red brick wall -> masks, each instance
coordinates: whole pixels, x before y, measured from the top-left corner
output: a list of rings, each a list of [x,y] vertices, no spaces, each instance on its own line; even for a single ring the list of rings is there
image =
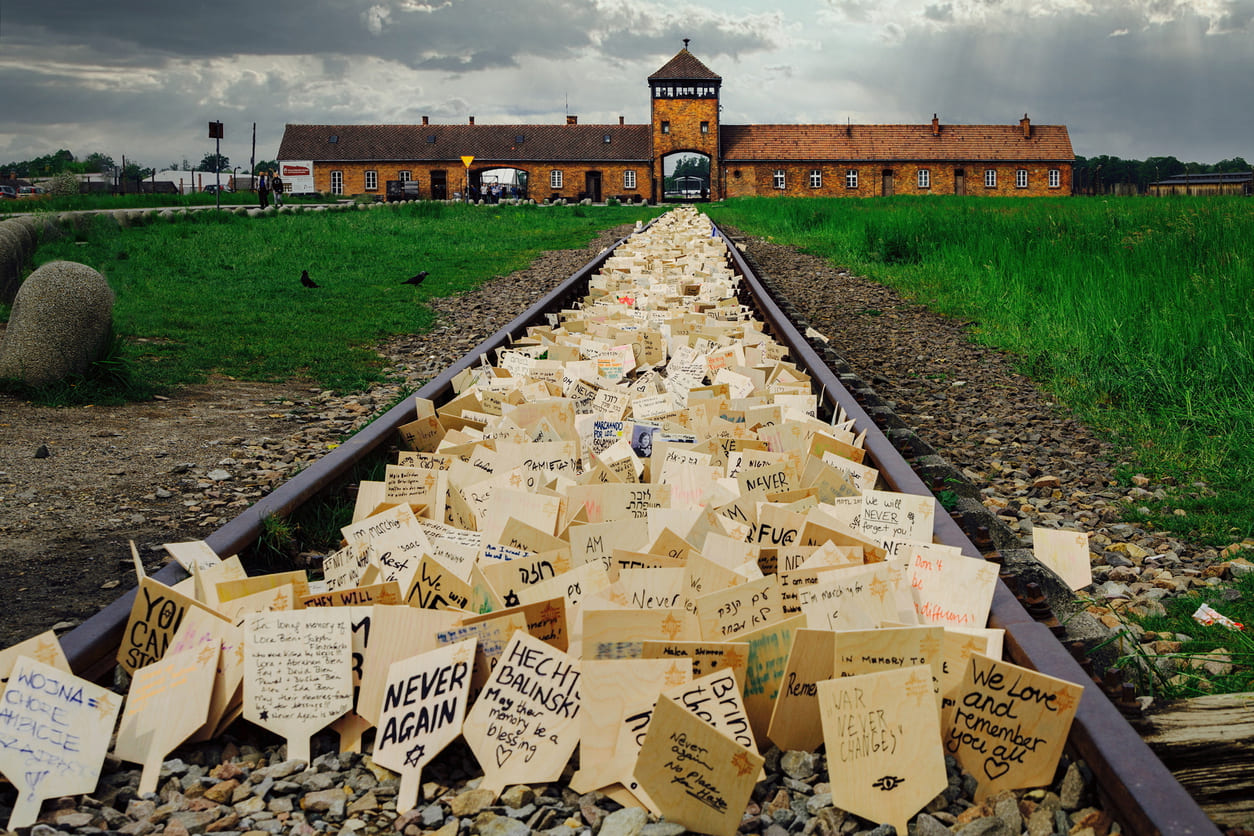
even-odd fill
[[[554,193],[568,200],[576,200],[586,187],[586,171],[601,172],[601,199],[617,196],[651,198],[650,166],[646,162],[632,163],[495,163],[476,160],[473,171],[484,171],[495,168],[516,168],[528,172],[529,196],[539,201],[548,198]],[[329,194],[331,187],[331,171],[336,170],[343,172],[343,195],[372,194],[385,196],[387,180],[398,180],[400,170],[409,170],[411,179],[419,182],[419,195],[425,199],[431,198],[431,171],[445,170],[448,196],[464,191],[466,180],[465,169],[459,161],[439,163],[412,162],[364,163],[314,163],[315,190]],[[377,171],[377,189],[367,191],[365,187],[365,171]],[[550,175],[554,169],[562,171],[563,186],[559,189],[550,188]],[[624,187],[624,173],[628,169],[636,172],[636,185],[634,189]]]
[[[852,163],[844,164],[765,163],[725,163],[725,192],[727,197],[752,196],[827,197],[840,196],[861,197],[880,196],[884,189],[884,170],[890,170],[892,194],[955,194],[956,170],[964,171],[965,195],[1036,196],[1071,194],[1071,164],[961,163],[896,163],[888,164]],[[1028,170],[1028,188],[1016,188],[1016,172],[1020,167]],[[997,187],[989,188],[984,185],[985,171],[988,167],[997,171]],[[1060,170],[1060,187],[1048,188],[1048,171],[1052,167]],[[858,172],[857,187],[851,189],[846,186],[846,172],[852,169]],[[918,187],[919,169],[929,170],[929,187]],[[785,185],[782,190],[776,187],[774,175],[777,168],[785,172]],[[811,186],[811,170],[821,171],[821,187]]]

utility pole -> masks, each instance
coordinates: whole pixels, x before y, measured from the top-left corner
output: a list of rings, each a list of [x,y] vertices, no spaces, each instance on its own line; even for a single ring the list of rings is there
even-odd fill
[[[256,123],[254,120],[252,128],[252,150],[250,160],[250,176],[255,176],[256,172],[256,167],[255,158],[256,154],[255,150],[256,144]]]

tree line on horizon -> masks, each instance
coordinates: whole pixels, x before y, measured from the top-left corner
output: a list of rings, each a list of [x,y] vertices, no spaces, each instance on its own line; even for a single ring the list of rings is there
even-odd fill
[[[90,174],[94,173],[118,175],[125,180],[141,180],[150,177],[157,170],[124,157],[125,165],[119,167],[112,156],[99,152],[94,152],[80,159],[67,149],[61,149],[55,152],[28,160],[9,162],[0,167],[0,175],[6,178],[46,178],[67,172],[75,174]],[[165,166],[165,170],[176,170],[210,172],[216,171],[231,172],[230,160],[226,155],[207,153],[198,164],[193,165],[185,157],[181,163],[172,162]],[[252,172],[273,171],[278,167],[275,160],[258,161]]]
[[[1092,157],[1076,156],[1073,168],[1073,177],[1078,189],[1100,191],[1115,184],[1135,184],[1137,192],[1145,192],[1149,184],[1175,176],[1188,174],[1195,175],[1251,171],[1251,164],[1239,156],[1210,164],[1191,162],[1184,162],[1173,156],[1162,156],[1150,157],[1144,160],[1127,160],[1114,156],[1101,155]]]

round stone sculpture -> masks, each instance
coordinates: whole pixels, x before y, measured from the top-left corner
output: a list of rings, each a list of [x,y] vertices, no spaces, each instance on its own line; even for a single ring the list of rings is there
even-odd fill
[[[114,294],[101,274],[88,266],[72,262],[58,261],[46,264],[33,271],[17,292],[4,340],[0,345],[0,378],[16,379],[33,386],[44,386],[73,375],[84,375],[107,347],[111,332]]]

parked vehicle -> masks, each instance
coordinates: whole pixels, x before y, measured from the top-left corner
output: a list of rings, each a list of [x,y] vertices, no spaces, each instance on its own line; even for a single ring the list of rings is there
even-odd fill
[[[16,189],[12,186],[6,185],[0,185],[0,198],[7,199],[16,199],[18,196]]]
[[[18,189],[18,193],[19,197],[33,197],[45,194],[45,188],[38,186],[20,186]]]

